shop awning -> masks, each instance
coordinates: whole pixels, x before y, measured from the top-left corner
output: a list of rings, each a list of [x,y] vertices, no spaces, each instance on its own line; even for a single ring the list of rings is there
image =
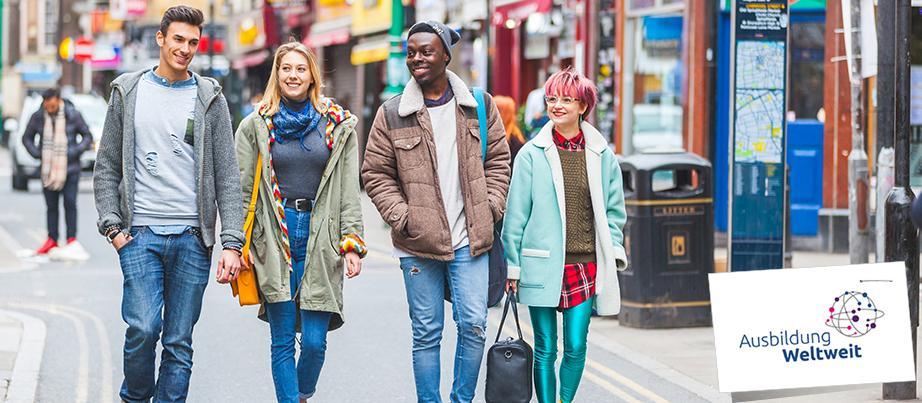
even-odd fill
[[[319,48],[334,45],[344,44],[349,41],[350,35],[351,17],[328,21],[318,22],[313,24],[307,36],[302,42],[307,46],[313,48]]]
[[[552,7],[552,0],[520,0],[514,2],[496,6],[493,16],[493,22],[496,26],[502,24],[509,20],[521,21],[529,17],[529,15],[536,13],[545,13],[550,11]]]
[[[384,36],[355,45],[352,50],[351,57],[351,63],[354,65],[359,65],[383,61],[387,60],[389,55],[390,45],[388,38]]]
[[[234,59],[232,63],[232,68],[237,70],[259,65],[263,63],[269,56],[269,50],[260,50],[262,51],[253,52]]]

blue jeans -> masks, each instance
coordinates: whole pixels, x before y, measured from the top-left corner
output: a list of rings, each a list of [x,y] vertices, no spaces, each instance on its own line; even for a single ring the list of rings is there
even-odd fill
[[[299,310],[295,302],[305,267],[307,244],[310,229],[310,213],[286,208],[285,212],[292,255],[292,268],[290,279],[292,300],[266,304],[266,311],[270,325],[271,341],[271,368],[278,403],[298,403],[300,398],[306,399],[313,396],[325,358],[326,339],[331,313],[305,310]],[[298,319],[300,319],[301,340],[300,345],[300,356],[295,364],[295,352],[296,332]]]
[[[124,380],[120,393],[122,399],[129,402],[146,402],[153,398],[155,402],[185,402],[192,365],[192,333],[201,311],[203,294],[209,279],[211,249],[205,247],[199,235],[189,227],[175,231],[156,231],[149,227],[132,227],[131,232],[133,239],[118,251],[124,281],[123,286],[122,316],[127,325],[124,348]],[[155,350],[162,331],[162,351],[159,376],[155,380]]]
[[[418,402],[441,402],[440,391],[440,345],[444,323],[444,288],[447,280],[453,298],[452,311],[458,334],[454,365],[454,380],[450,397],[451,402],[471,402],[474,397],[486,339],[489,260],[489,253],[471,258],[468,246],[455,251],[455,259],[447,262],[415,257],[400,258],[400,265],[403,272],[413,334],[413,365]]]

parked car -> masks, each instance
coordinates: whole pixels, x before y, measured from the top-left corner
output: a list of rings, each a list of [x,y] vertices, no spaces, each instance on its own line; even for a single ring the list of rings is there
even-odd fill
[[[632,143],[635,150],[641,152],[654,151],[658,149],[682,149],[682,106],[674,105],[646,104],[638,104],[633,107],[633,130]]]
[[[9,146],[12,158],[12,186],[14,190],[28,190],[28,180],[40,178],[40,160],[31,156],[22,143],[22,138],[29,120],[34,112],[41,108],[42,100],[40,95],[34,94],[27,97],[24,101],[22,112],[19,120],[9,119],[5,125],[10,131]],[[90,130],[93,137],[93,147],[81,156],[81,165],[84,171],[92,171],[95,161],[98,141],[101,137],[107,108],[106,100],[98,96],[82,94],[75,94],[64,98],[73,104],[77,111],[81,113]]]

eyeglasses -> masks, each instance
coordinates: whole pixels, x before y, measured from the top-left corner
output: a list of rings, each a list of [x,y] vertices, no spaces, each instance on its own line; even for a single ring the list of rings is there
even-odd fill
[[[549,105],[553,105],[559,102],[565,105],[570,105],[578,101],[578,99],[570,97],[545,96],[545,102]]]

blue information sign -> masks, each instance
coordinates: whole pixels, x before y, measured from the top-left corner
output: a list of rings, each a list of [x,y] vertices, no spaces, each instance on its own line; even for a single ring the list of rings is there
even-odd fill
[[[784,206],[787,90],[788,0],[735,0],[733,16],[734,25],[732,69],[731,110],[733,134],[730,146],[731,154],[729,242],[729,268],[735,271],[782,268],[784,261]]]

